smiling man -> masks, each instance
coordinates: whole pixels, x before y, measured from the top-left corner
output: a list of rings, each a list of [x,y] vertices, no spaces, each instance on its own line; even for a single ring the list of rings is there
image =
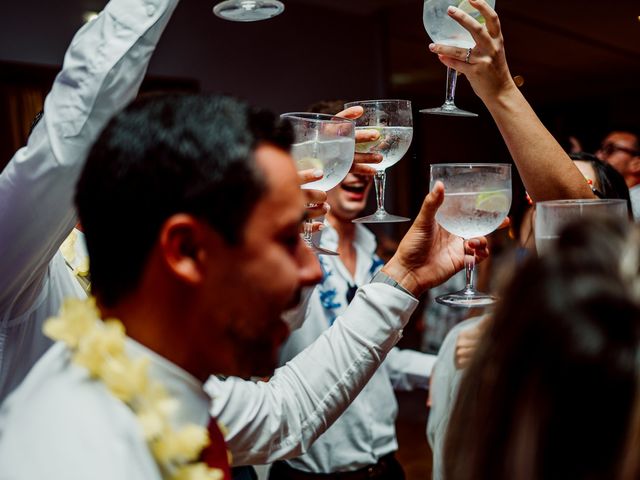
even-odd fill
[[[435,357],[418,352],[393,348],[383,363],[353,402],[330,428],[300,457],[273,464],[270,476],[271,480],[286,480],[324,478],[362,478],[400,480],[404,477],[403,469],[393,455],[398,447],[395,430],[395,421],[398,408],[393,388],[404,390],[426,388]],[[335,323],[337,318],[344,314],[359,287],[368,283],[376,276],[384,262],[376,255],[376,239],[372,232],[361,224],[352,222],[365,209],[373,177],[349,173],[340,185],[327,192],[327,201],[331,208],[326,217],[329,225],[322,231],[320,245],[324,248],[340,252],[338,256],[319,255],[324,278],[311,294],[302,326],[292,334],[281,351],[281,364],[285,364],[310,345]],[[342,107],[329,104],[320,108],[321,113],[334,113]]]

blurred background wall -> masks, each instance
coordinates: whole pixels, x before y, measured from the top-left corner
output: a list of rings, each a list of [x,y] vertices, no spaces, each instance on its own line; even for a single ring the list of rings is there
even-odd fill
[[[251,24],[225,23],[210,12],[216,0],[182,0],[154,56],[143,91],[199,91],[231,94],[279,112],[299,110],[320,99],[406,98],[413,101],[415,134],[412,148],[404,160],[389,170],[387,208],[394,213],[415,216],[428,186],[428,164],[443,162],[508,162],[512,161],[488,112],[474,95],[464,77],[458,82],[457,105],[480,114],[476,120],[421,115],[417,109],[441,105],[444,95],[445,69],[427,49],[429,40],[422,26],[422,0],[284,0],[286,13],[272,20]],[[497,0],[512,74],[522,77],[522,89],[544,122],[562,143],[575,136],[587,151],[594,151],[605,133],[616,126],[640,128],[640,1],[622,0],[607,3],[581,0]],[[3,1],[0,17],[0,169],[24,142],[33,116],[39,111],[75,31],[83,25],[85,13],[102,10],[106,0],[70,0],[47,2],[40,0]],[[424,433],[425,413],[423,392],[417,396],[400,395],[401,408],[399,421],[400,455],[409,478],[428,478],[430,463]],[[376,228],[376,233],[398,239],[409,224],[394,224]],[[405,346],[420,346],[419,334],[411,334],[415,321],[405,332]],[[514,204],[524,201],[523,188],[514,180]]]
[[[511,161],[491,118],[463,78],[458,84],[457,104],[482,115],[476,120],[425,116],[417,113],[418,108],[441,104],[444,93],[445,68],[426,50],[429,40],[422,25],[421,0],[285,0],[286,13],[272,20],[250,24],[231,23],[218,19],[211,12],[214,0],[183,0],[159,45],[144,90],[179,90],[229,93],[279,112],[302,109],[317,99],[409,98],[416,109],[414,145],[406,159],[389,171],[389,207],[414,215],[427,188],[428,164],[447,161]],[[522,89],[547,126],[563,141],[574,135],[583,143],[584,150],[595,150],[605,132],[614,125],[639,125],[640,3],[636,0],[619,0],[606,9],[601,2],[538,0],[498,0],[497,9],[501,17],[512,74],[522,76]],[[106,0],[66,0],[62,2],[23,1],[4,2],[0,24],[0,168],[23,142],[33,114],[38,111],[75,31],[83,24],[86,12],[98,11],[106,4]]]

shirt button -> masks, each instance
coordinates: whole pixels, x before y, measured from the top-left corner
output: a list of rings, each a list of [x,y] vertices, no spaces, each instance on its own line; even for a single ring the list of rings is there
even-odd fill
[[[147,15],[150,17],[154,15],[156,11],[156,7],[153,5],[148,5],[146,9]]]

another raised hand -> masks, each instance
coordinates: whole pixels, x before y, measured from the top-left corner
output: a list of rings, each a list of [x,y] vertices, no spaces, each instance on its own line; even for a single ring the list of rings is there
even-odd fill
[[[429,47],[431,51],[438,54],[441,62],[467,76],[476,94],[486,103],[496,100],[502,93],[508,93],[512,90],[518,90],[512,78],[506,61],[503,38],[499,19],[495,11],[483,0],[470,2],[482,15],[485,19],[485,26],[462,10],[451,6],[448,11],[450,16],[470,32],[476,44],[467,60],[468,49],[456,47],[432,44]]]
[[[306,209],[305,214],[305,219],[315,219],[323,216],[331,209],[327,201],[327,195],[325,191],[310,189],[302,189],[302,191],[305,196]],[[323,174],[322,170],[316,170],[310,169],[299,171],[298,174],[300,185],[302,185],[316,181],[322,178]],[[312,233],[322,229],[323,223],[321,222],[313,222],[312,227]]]
[[[593,198],[593,193],[577,168],[558,143],[540,121],[513,81],[507,64],[502,33],[498,14],[483,0],[468,0],[482,15],[487,23],[483,25],[463,11],[455,7],[449,7],[448,14],[470,32],[476,43],[466,63],[468,49],[435,44],[430,44],[429,49],[438,55],[441,62],[465,75],[469,80],[475,92],[482,100],[492,115],[516,164],[521,177],[530,196],[535,201],[571,198]]]
[[[308,206],[306,212],[306,218],[312,219],[321,217],[328,213],[330,207],[326,200],[327,196],[325,192],[319,190],[305,189],[303,191],[306,197],[306,202]],[[367,164],[374,164],[382,162],[382,155],[376,154],[354,153],[354,162],[349,172],[362,175],[374,175],[377,170]],[[381,134],[375,129],[369,130],[364,130],[356,131],[356,143],[363,143],[377,140]],[[299,172],[300,185],[319,180],[322,176],[323,172],[320,170],[307,170]],[[351,107],[340,112],[336,116],[349,119],[358,119],[363,113],[362,107]],[[315,232],[322,229],[322,222],[313,222],[312,232]]]
[[[383,159],[382,155],[373,153],[355,153],[354,162],[350,171],[351,173],[363,175],[375,175],[376,169],[368,165],[373,164],[380,163]],[[356,131],[356,143],[363,143],[375,141],[380,137],[380,132],[374,129]],[[364,112],[363,108],[359,106],[355,106],[346,109],[335,115],[340,117],[354,120],[362,116]]]
[[[418,216],[400,244],[396,253],[383,268],[384,272],[417,297],[427,289],[440,284],[464,267],[464,258],[463,239],[451,234],[445,230],[436,222],[435,217],[437,211],[444,201],[444,185],[440,182],[436,182],[433,189],[426,197]],[[486,238],[482,237],[467,241],[465,247],[468,254],[474,254],[479,262],[489,255]]]

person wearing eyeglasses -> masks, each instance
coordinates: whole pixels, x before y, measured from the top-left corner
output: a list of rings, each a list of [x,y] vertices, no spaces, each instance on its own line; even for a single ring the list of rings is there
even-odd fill
[[[604,138],[600,149],[595,153],[601,160],[609,164],[622,174],[629,189],[631,200],[633,213],[635,221],[640,221],[640,136],[633,132],[619,130],[621,131],[613,131]]]

